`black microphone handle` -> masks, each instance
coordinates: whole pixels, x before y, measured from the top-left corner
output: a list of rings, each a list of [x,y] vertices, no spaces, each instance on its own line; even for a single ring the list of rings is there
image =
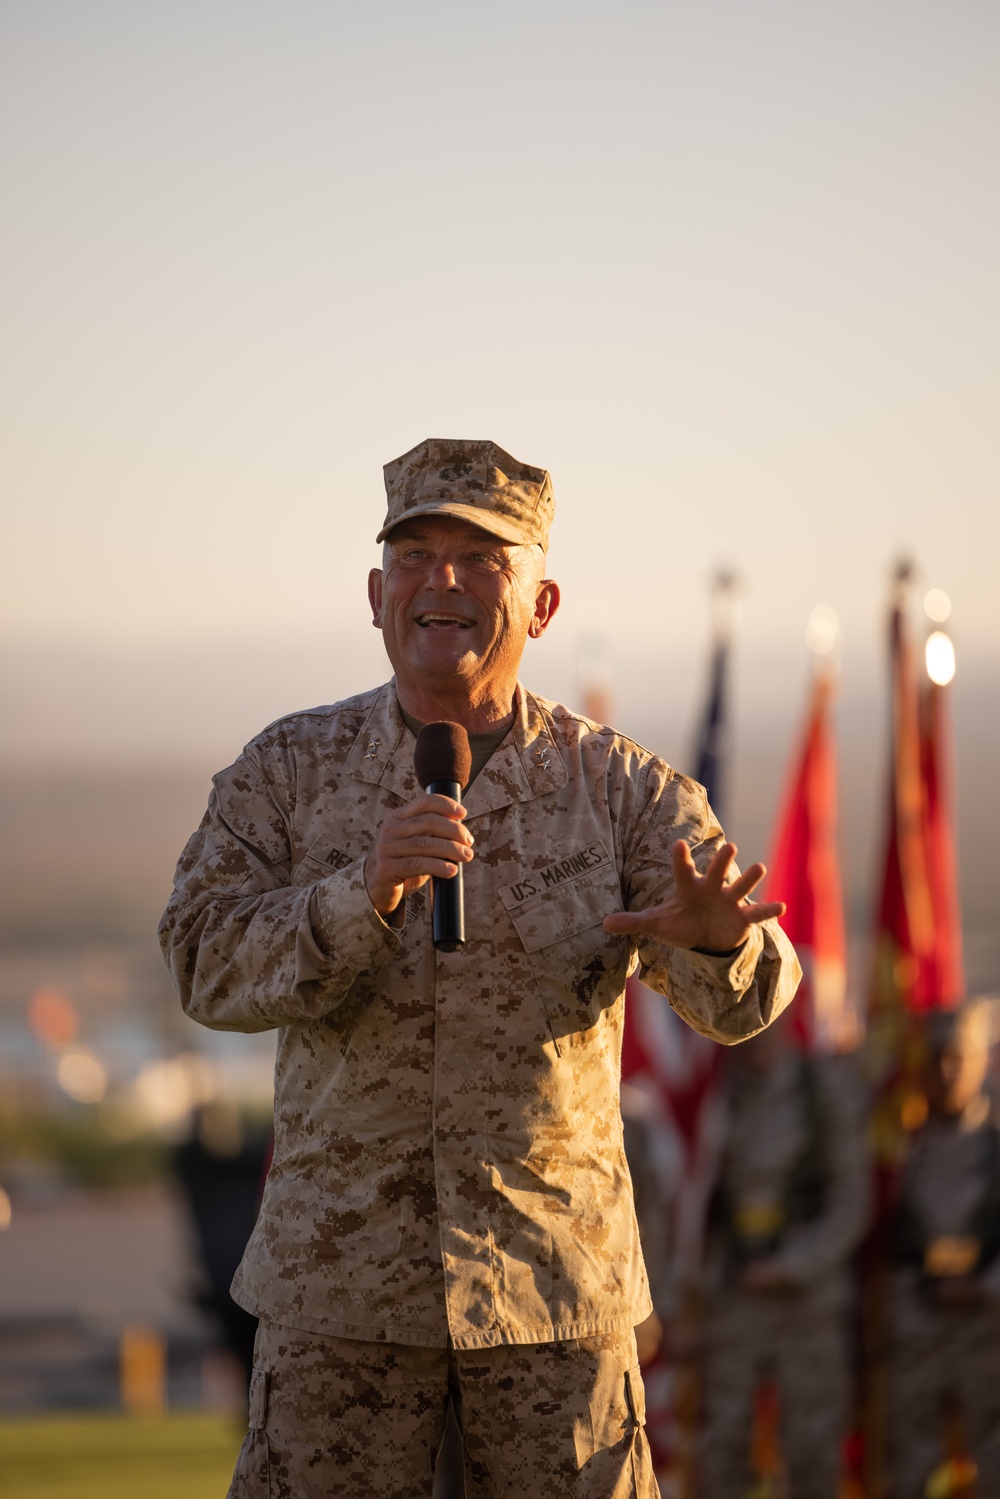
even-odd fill
[[[451,952],[459,950],[464,946],[464,911],[462,867],[459,863],[456,875],[450,878],[431,877],[432,937],[434,946],[438,951]],[[448,781],[432,781],[425,788],[428,794],[442,794],[460,803],[462,788],[458,782]]]

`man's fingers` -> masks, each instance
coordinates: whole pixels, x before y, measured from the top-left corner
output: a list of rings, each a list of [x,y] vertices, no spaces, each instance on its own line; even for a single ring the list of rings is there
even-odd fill
[[[633,913],[624,911],[611,914],[603,919],[603,929],[612,934],[631,934],[645,931],[650,925],[651,911]]]
[[[738,900],[746,898],[761,882],[767,873],[764,865],[760,863],[754,863],[726,888],[729,896]]]
[[[395,829],[397,833],[405,837],[417,835],[431,830],[441,836],[445,836],[469,842],[473,841],[472,835],[466,824],[455,815],[450,815],[436,808],[426,807],[410,813],[405,818],[400,814],[398,819],[386,825]]]
[[[615,912],[604,918],[603,929],[611,934],[628,935],[650,931],[655,935],[657,926],[662,917],[661,908],[652,908],[642,912]],[[747,926],[762,923],[774,917],[783,917],[787,908],[784,902],[773,902],[757,905],[745,905],[740,907],[740,915]]]
[[[698,872],[688,843],[679,839],[670,850],[675,886],[663,904],[640,911],[615,912],[604,918],[603,929],[611,935],[647,935],[675,947],[726,952],[743,944],[750,927],[784,914],[786,908],[782,901],[753,905],[746,899],[766,875],[765,867],[757,862],[726,885],[726,877],[732,872],[737,849],[730,841],[720,845],[703,874]]]
[[[429,866],[430,862],[443,860],[453,863],[464,863],[472,860],[473,852],[469,846],[442,839],[414,839],[395,846],[391,845],[383,851],[382,857],[385,862],[391,865],[394,871],[403,871],[405,876],[417,873],[433,873]]]
[[[423,794],[388,815],[379,828],[365,863],[365,881],[369,896],[378,911],[384,913],[394,909],[401,893],[419,888],[429,877],[451,879],[461,866],[472,859],[474,838],[464,823],[466,811],[458,802],[440,795]]]
[[[464,859],[458,862],[442,858],[421,857],[394,861],[391,873],[395,883],[402,884],[412,879],[425,879],[429,876],[448,879],[454,877]]]
[[[462,821],[467,815],[467,809],[452,799],[437,793],[424,793],[397,809],[391,816],[397,820],[408,820],[422,817],[428,814],[443,816],[453,821]]]
[[[730,842],[725,842],[719,848],[705,871],[704,880],[708,888],[718,890],[722,888],[737,853],[737,846]]]
[[[406,837],[387,837],[383,845],[383,854],[388,857],[402,859],[421,856],[471,859],[473,851],[471,839],[463,841],[457,834],[438,830],[429,829]]]
[[[470,861],[473,857],[471,849],[453,844],[441,843],[426,851],[416,851],[412,846],[397,852],[387,851],[378,864],[378,874],[396,884],[400,884],[407,880],[432,876],[440,878],[452,878],[461,866]]]
[[[385,847],[400,850],[409,847],[413,849],[429,849],[433,841],[471,847],[474,842],[473,835],[464,823],[432,811],[428,811],[419,816],[385,822],[380,833],[380,839]]]
[[[699,874],[689,846],[684,840],[677,840],[671,850],[672,866],[675,882],[680,889],[690,889],[699,884],[707,890],[718,890],[722,888],[737,852],[736,845],[729,842],[723,843],[716,852],[703,874]]]
[[[784,902],[772,902],[758,905],[750,905],[742,907],[742,913],[748,924],[758,924],[773,918],[779,918],[785,914],[787,907]]]

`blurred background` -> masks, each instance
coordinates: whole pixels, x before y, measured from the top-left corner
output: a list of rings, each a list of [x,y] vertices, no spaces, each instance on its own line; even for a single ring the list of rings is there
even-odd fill
[[[261,1165],[273,1041],[199,1032],[173,1001],[153,937],[178,852],[202,813],[212,774],[272,717],[369,687],[387,675],[364,595],[383,509],[380,465],[429,435],[487,437],[553,474],[558,510],[549,570],[563,585],[563,613],[524,665],[529,686],[575,705],[601,680],[620,728],[690,772],[708,690],[712,580],[721,568],[739,576],[729,669],[727,827],[748,857],[766,857],[812,671],[804,633],[818,604],[837,614],[840,839],[852,990],[865,988],[888,770],[888,605],[897,557],[914,560],[913,628],[926,590],[945,590],[959,666],[951,690],[961,906],[969,993],[1000,989],[1000,924],[993,866],[1000,833],[1000,608],[995,578],[1000,526],[1000,180],[998,173],[1000,14],[983,0],[804,7],[788,0],[529,5],[245,3],[7,0],[0,12],[0,110],[3,548],[0,554],[0,1212],[0,1412],[118,1401],[123,1335],[162,1340],[170,1401],[239,1408],[239,1371],[223,1356],[176,1152],[211,1137],[252,1173]]]

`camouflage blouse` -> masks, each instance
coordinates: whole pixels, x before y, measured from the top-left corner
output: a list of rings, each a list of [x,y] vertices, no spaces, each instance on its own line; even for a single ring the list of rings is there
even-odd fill
[[[625,980],[635,968],[697,1030],[728,1044],[757,1032],[788,1003],[800,977],[793,950],[775,923],[755,927],[734,957],[712,957],[602,931],[605,914],[659,903],[671,882],[670,847],[684,836],[702,868],[723,840],[701,788],[623,736],[518,688],[514,726],[465,795],[476,855],[465,868],[466,946],[456,953],[434,951],[424,888],[408,899],[402,926],[387,925],[367,899],[362,864],[382,817],[418,793],[410,734],[391,683],[354,699],[286,717],[264,731],[215,782],[205,819],[184,850],[159,933],[187,1014],[209,1027],[242,1031],[279,1030],[275,1083],[275,1151],[258,1222],[233,1286],[236,1299],[249,1311],[298,1328],[361,1339],[467,1348],[568,1339],[631,1327],[651,1310],[622,1142],[619,1083]]]

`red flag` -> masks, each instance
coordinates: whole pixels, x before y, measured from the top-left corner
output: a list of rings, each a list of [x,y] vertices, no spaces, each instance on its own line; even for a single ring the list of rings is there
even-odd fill
[[[924,846],[933,922],[933,942],[925,963],[921,992],[932,1007],[953,1008],[963,999],[965,987],[956,857],[953,831],[950,727],[947,714],[948,683],[954,670],[954,656],[950,641],[943,631],[937,629],[928,640],[927,666],[928,671],[920,706],[920,757],[923,788]]]
[[[877,1049],[887,1044],[889,1053],[897,1053],[905,1015],[934,1007],[935,998],[929,987],[934,936],[933,906],[926,858],[924,792],[922,783],[917,683],[912,644],[905,616],[908,570],[900,568],[891,616],[891,752],[885,854],[875,940],[875,964],[870,999],[869,1022]]]
[[[962,993],[960,932],[951,821],[944,709],[940,686],[925,683],[922,696],[905,614],[910,570],[905,564],[898,568],[891,617],[892,736],[884,869],[878,908],[867,1039],[869,1070],[877,1092],[871,1127],[876,1164],[876,1208],[874,1228],[866,1248],[862,1295],[864,1360],[860,1409],[864,1412],[864,1464],[867,1492],[881,1492],[886,1478],[887,1368],[889,1285],[888,1210],[907,1131],[919,1127],[928,1110],[920,1079],[919,1017],[932,1010],[956,1004]]]
[[[806,727],[792,770],[769,866],[768,899],[785,901],[787,910],[780,923],[796,948],[804,973],[792,1014],[792,1032],[806,1049],[821,1051],[843,1050],[852,1040],[846,1006],[846,946],[840,873],[836,844],[837,789],[835,748],[830,717],[833,683],[830,671],[820,670],[815,677]]]

